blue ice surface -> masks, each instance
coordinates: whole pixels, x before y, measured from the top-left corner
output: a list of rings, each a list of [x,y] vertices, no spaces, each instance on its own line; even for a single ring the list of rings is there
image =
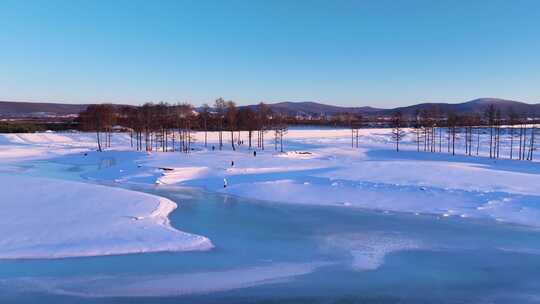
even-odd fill
[[[492,221],[370,211],[349,208],[267,203],[203,191],[200,187],[150,186],[140,183],[115,185],[168,197],[180,205],[170,216],[172,226],[181,230],[209,237],[217,247],[208,252],[154,253],[47,260],[0,260],[0,303],[314,303],[538,303],[540,296],[540,230]],[[130,297],[129,285],[122,297],[100,297],[101,278],[107,278],[108,287],[124,280],[136,283],[144,279],[176,277],[185,274],[200,274],[200,283],[207,292],[188,293],[150,297]],[[90,156],[87,163],[69,162],[69,158],[35,163],[39,170],[26,169],[30,175],[45,171],[49,177],[100,182],[91,178],[104,175],[114,180],[116,159],[109,154],[102,158]],[[230,271],[232,281],[236,269],[251,269],[275,265],[278,273],[282,264],[321,263],[312,272],[279,280],[272,280],[222,289],[217,288],[224,283],[212,279],[214,273]],[[123,161],[134,162],[139,156],[135,153]]]

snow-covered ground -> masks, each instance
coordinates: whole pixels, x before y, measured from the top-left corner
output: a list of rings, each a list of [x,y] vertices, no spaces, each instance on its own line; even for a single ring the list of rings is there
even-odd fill
[[[267,143],[267,151],[258,153],[255,158],[244,146],[240,152],[204,150],[181,156],[170,153],[155,153],[149,156],[146,164],[151,167],[176,168],[157,177],[159,183],[168,184],[176,183],[195,186],[203,186],[210,190],[262,200],[291,203],[327,205],[405,212],[434,214],[444,217],[452,216],[495,219],[501,221],[540,227],[540,163],[459,155],[454,156],[444,153],[416,152],[411,137],[407,138],[401,152],[394,152],[388,129],[362,130],[361,148],[350,148],[350,130],[293,130],[287,136],[286,153],[275,153],[271,145]],[[227,180],[228,187],[223,188],[223,178]]]
[[[443,217],[484,218],[540,228],[540,164],[535,162],[515,161],[415,151],[416,147],[409,136],[402,145],[403,152],[394,152],[389,129],[361,129],[360,148],[350,148],[350,131],[333,129],[317,130],[289,130],[285,142],[286,153],[275,152],[268,133],[265,151],[257,150],[256,156],[247,147],[247,135],[241,134],[245,144],[232,151],[227,140],[223,151],[217,149],[217,134],[209,133],[209,147],[203,148],[204,133],[196,133],[195,150],[187,154],[176,152],[132,152],[128,134],[114,134],[113,148],[101,153],[95,152],[94,133],[52,133],[0,135],[0,192],[2,196],[0,212],[0,233],[10,236],[0,240],[0,258],[80,256],[148,251],[207,249],[213,245],[208,239],[175,230],[168,225],[166,216],[176,206],[173,202],[151,195],[76,181],[65,181],[48,177],[46,172],[41,172],[38,178],[19,173],[20,166],[34,160],[49,159],[70,165],[108,164],[100,169],[83,172],[82,177],[86,180],[122,184],[139,183],[159,186],[165,184],[203,187],[207,190],[273,202],[300,204],[330,205],[342,208],[360,208],[434,215]],[[486,155],[485,144],[480,153]],[[224,188],[224,178],[229,186]]]
[[[0,182],[2,186],[2,219],[0,223],[0,230],[3,236],[0,240],[0,258],[51,258],[133,253],[153,251],[169,251],[202,250],[211,248],[212,244],[207,238],[182,232],[170,227],[167,215],[177,207],[174,202],[166,199],[132,191],[82,183],[20,176],[0,176]]]
[[[207,250],[214,247],[208,238],[179,231],[170,226],[167,216],[178,206],[173,202],[164,198],[143,193],[82,182],[70,181],[48,177],[48,172],[37,172],[46,177],[35,177],[26,175],[18,166],[27,165],[29,160],[57,157],[66,157],[70,154],[86,151],[93,145],[87,134],[62,135],[44,133],[39,134],[1,135],[0,140],[0,232],[3,236],[0,240],[0,259],[25,258],[55,258],[167,251]]]

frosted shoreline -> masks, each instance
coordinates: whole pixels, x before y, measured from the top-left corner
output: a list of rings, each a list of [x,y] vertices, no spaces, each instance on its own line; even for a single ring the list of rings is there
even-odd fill
[[[6,236],[0,240],[0,259],[48,259],[128,254],[136,253],[174,251],[201,251],[213,248],[213,244],[208,238],[176,230],[170,224],[168,216],[178,206],[173,202],[164,198],[128,190],[97,185],[51,179],[20,176],[6,176],[0,175],[3,191],[2,207],[0,229]],[[25,193],[18,190],[23,183]]]

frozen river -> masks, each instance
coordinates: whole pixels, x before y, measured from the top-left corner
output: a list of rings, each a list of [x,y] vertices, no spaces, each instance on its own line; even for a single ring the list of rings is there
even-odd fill
[[[538,303],[540,299],[540,233],[537,229],[482,219],[445,218],[433,215],[368,211],[352,208],[267,203],[221,194],[210,193],[198,188],[125,184],[130,189],[159,195],[175,201],[180,206],[170,215],[171,225],[180,230],[208,237],[216,247],[204,252],[153,253],[45,260],[0,260],[0,303],[157,303],[224,303],[357,303],[518,303]],[[40,174],[46,171],[48,176],[65,179],[77,179],[87,168],[47,162],[38,162],[23,169],[21,174]]]

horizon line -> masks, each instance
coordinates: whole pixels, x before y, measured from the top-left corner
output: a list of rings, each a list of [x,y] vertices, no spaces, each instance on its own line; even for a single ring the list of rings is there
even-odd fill
[[[367,104],[361,105],[342,105],[330,103],[326,103],[322,101],[306,100],[301,100],[297,101],[287,100],[270,102],[260,101],[242,105],[244,104],[237,105],[241,107],[255,105],[261,102],[270,105],[285,103],[311,103],[344,108],[360,108],[367,107],[377,109],[386,110],[409,107],[424,104],[462,104],[479,100],[487,100],[491,99],[497,102],[504,101],[518,102],[530,105],[540,105],[540,101],[535,103],[521,100],[493,97],[479,97],[464,101],[452,102],[445,101],[441,102],[425,101],[394,107],[379,107]],[[147,103],[158,103],[163,102],[171,104],[182,103],[186,101],[171,102],[165,101],[149,101],[138,104],[123,103],[115,102],[86,102],[74,103],[58,101],[41,101],[19,100],[8,100],[0,99],[0,102],[13,103],[42,104],[72,105],[75,106],[80,105],[103,104],[108,104],[132,106],[141,106]],[[196,105],[192,102],[185,102],[195,106],[198,107],[204,104]],[[205,102],[210,105],[213,102]],[[221,97],[216,97],[217,99]]]

